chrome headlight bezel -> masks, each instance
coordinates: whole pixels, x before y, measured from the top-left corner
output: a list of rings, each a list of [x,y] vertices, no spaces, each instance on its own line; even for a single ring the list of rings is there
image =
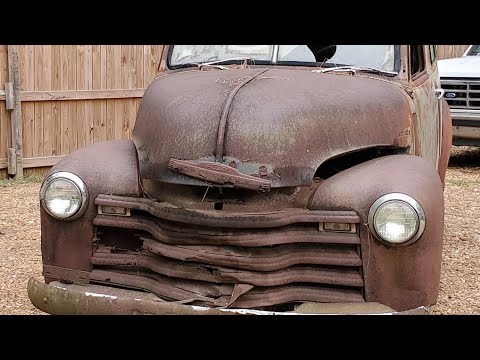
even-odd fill
[[[70,172],[60,171],[51,174],[45,178],[41,186],[40,191],[40,201],[44,210],[51,216],[57,220],[68,221],[74,220],[80,217],[85,211],[88,205],[88,193],[87,188],[85,184],[81,178]],[[46,203],[45,198],[45,194],[48,187],[55,181],[60,180],[65,180],[71,183],[76,187],[80,194],[81,198],[81,203],[79,207],[75,213],[68,217],[59,217],[50,211]]]
[[[381,242],[389,246],[407,246],[417,241],[422,235],[425,229],[425,212],[418,202],[410,196],[402,193],[389,193],[378,198],[371,206],[368,216],[368,220],[369,228],[373,235]],[[375,227],[375,215],[380,206],[391,201],[397,201],[402,202],[411,207],[416,213],[418,223],[417,230],[411,237],[411,238],[403,242],[399,243],[390,242],[389,240],[385,239],[378,234]]]

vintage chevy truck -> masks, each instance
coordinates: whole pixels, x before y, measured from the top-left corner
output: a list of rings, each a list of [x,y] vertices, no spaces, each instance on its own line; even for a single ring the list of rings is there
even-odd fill
[[[96,143],[69,154],[50,170],[40,188],[41,244],[44,282],[33,276],[28,282],[28,294],[34,306],[50,314],[425,314],[438,297],[444,228],[444,179],[450,153],[452,129],[449,107],[441,95],[434,45],[177,45],[164,47],[159,64],[159,74],[145,91],[131,139]]]

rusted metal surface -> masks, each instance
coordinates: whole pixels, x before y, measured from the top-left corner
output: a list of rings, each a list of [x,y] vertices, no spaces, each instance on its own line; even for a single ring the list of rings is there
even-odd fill
[[[57,171],[69,171],[80,177],[87,186],[89,195],[88,204],[85,214],[75,221],[67,222],[56,220],[47,214],[41,205],[40,207],[41,229],[42,241],[41,245],[43,264],[48,265],[84,271],[91,271],[90,259],[92,254],[92,239],[94,235],[93,220],[97,212],[97,208],[94,204],[94,200],[98,193],[121,194],[132,196],[140,196],[141,192],[138,171],[138,161],[135,146],[131,140],[120,140],[94,144],[71,153],[65,158],[61,160],[51,169],[50,173]]]
[[[226,131],[227,121],[229,115],[233,100],[238,91],[248,83],[255,79],[260,75],[268,70],[268,69],[263,69],[248,77],[242,81],[231,91],[223,108],[222,113],[218,127],[218,131],[217,136],[215,154],[215,158],[217,162],[222,162],[224,153],[225,149],[224,147],[225,141],[225,135]]]
[[[280,66],[226,66],[226,70],[167,70],[147,88],[138,114],[132,140],[91,145],[68,156],[57,164],[51,171],[71,171],[84,181],[90,194],[87,212],[78,219],[68,222],[54,220],[41,209],[43,258],[46,282],[58,279],[83,282],[87,279],[105,284],[146,290],[157,294],[155,304],[135,305],[135,301],[89,296],[75,290],[70,293],[58,288],[32,284],[32,299],[37,306],[39,293],[61,299],[64,308],[59,309],[47,299],[46,309],[62,312],[114,311],[158,313],[195,313],[198,305],[208,313],[221,313],[225,307],[235,307],[246,313],[274,308],[289,312],[306,305],[322,308],[321,303],[379,303],[396,311],[418,309],[435,303],[438,293],[443,234],[443,209],[442,182],[448,161],[451,127],[447,113],[440,124],[434,90],[438,80],[435,66],[427,66],[424,74],[411,81],[407,46],[402,46],[399,76],[390,78],[368,73],[313,73],[312,68]],[[390,247],[376,240],[369,231],[367,215],[372,202],[390,192],[400,192],[411,196],[420,203],[426,214],[425,232],[417,242],[405,247]],[[347,228],[354,223],[354,233],[325,232],[324,223],[334,223],[330,228]],[[119,214],[131,214],[126,217],[98,213],[98,205]],[[82,301],[78,306],[67,301]]]
[[[243,248],[239,247],[196,245],[184,245],[170,246],[148,238],[142,238],[143,242],[143,248],[156,254],[175,259],[185,261],[193,261],[202,262],[214,265],[225,266],[231,266],[233,263],[237,268],[244,269],[249,269],[259,271],[270,271],[285,268],[289,266],[301,264],[358,266],[362,266],[362,260],[354,248],[323,245],[323,246],[307,244],[285,245],[279,245],[273,248],[272,247],[256,249]]]
[[[224,185],[225,184],[253,190],[268,191],[271,185],[271,181],[254,177],[250,175],[243,174],[234,168],[230,166],[222,164],[203,161],[190,161],[174,159],[173,158],[168,161],[168,168],[179,173],[211,183]]]
[[[277,175],[272,178],[272,187],[297,186],[309,186],[316,170],[325,160],[340,154],[370,146],[384,146],[393,145],[397,136],[410,127],[411,108],[404,92],[401,88],[388,82],[369,78],[330,74],[316,74],[309,71],[271,68],[241,88],[236,94],[229,112],[224,145],[224,158],[227,165],[235,158],[239,172],[250,175],[263,166]],[[168,162],[171,157],[184,160],[215,161],[219,119],[226,100],[224,94],[233,91],[229,84],[239,79],[252,78],[259,69],[236,69],[203,71],[195,70],[174,73],[155,79],[145,92],[132,136],[138,149],[142,177],[164,182],[205,186],[205,182],[173,172],[168,169]]]
[[[139,252],[135,254],[103,253],[95,253],[92,258],[92,264],[103,266],[124,266],[133,270],[140,268],[149,269],[155,273],[175,278],[214,283],[241,284],[248,284],[268,287],[302,282],[359,287],[363,287],[363,281],[357,269],[340,269],[324,267],[300,266],[291,266],[278,270],[258,272],[213,265],[209,263],[187,262],[181,262],[169,260],[167,258],[151,256],[148,252]],[[228,265],[236,266],[233,258]]]
[[[159,203],[152,199],[127,197],[99,194],[95,200],[95,205],[101,205],[119,207],[123,207],[147,212],[158,218],[196,225],[211,226],[220,226],[234,228],[262,228],[283,226],[295,223],[305,223],[336,222],[354,223],[358,222],[359,218],[355,212],[349,211],[341,211],[332,213],[331,211],[300,209],[285,209],[282,211],[263,213],[238,213],[184,209],[168,203]]]
[[[190,231],[184,227],[164,224],[160,225],[155,221],[151,219],[142,217],[118,218],[98,215],[93,222],[96,225],[127,229],[136,229],[151,233],[155,238],[164,243],[171,244],[195,245],[196,244],[244,246],[253,247],[294,243],[355,244],[360,244],[360,239],[355,234],[333,233],[324,232],[319,233],[318,228],[298,227],[287,227],[279,229],[266,229],[262,232],[261,229],[242,230],[232,233],[213,228],[209,229],[191,229]]]
[[[308,301],[319,302],[348,302],[352,303],[359,302],[365,302],[362,296],[358,291],[350,290],[340,290],[333,288],[328,288],[316,287],[306,284],[299,285],[287,285],[265,288],[255,288],[242,295],[233,303],[236,307],[243,308],[262,307],[274,305],[279,303],[302,302]],[[125,273],[97,270],[93,270],[91,276],[92,280],[104,283],[122,284],[129,287],[145,289],[168,299],[185,302],[190,302],[201,301],[206,303],[205,305],[220,307],[225,307],[230,302],[231,294],[221,296],[214,298],[210,298],[194,293],[192,285],[188,290],[177,288],[182,281],[175,281],[175,287],[162,283],[163,277],[156,274],[142,274],[138,275]]]
[[[310,208],[335,209],[342,208],[354,209],[361,217],[360,234],[361,241],[366,301],[380,302],[399,311],[434,304],[438,295],[443,237],[443,222],[444,206],[441,181],[436,169],[431,162],[416,156],[394,155],[372,160],[342,172],[326,180],[312,198],[310,204]],[[390,192],[398,192],[410,195],[419,202],[425,212],[426,226],[422,237],[416,242],[408,246],[392,248],[376,240],[369,230],[367,214],[372,203],[382,195]]]
[[[253,310],[255,309],[215,308],[189,305],[178,302],[165,301],[151,293],[116,288],[94,284],[89,284],[88,286],[72,284],[64,284],[54,281],[48,285],[30,277],[28,284],[28,294],[34,305],[40,310],[51,314],[60,315],[74,314],[79,315],[138,315],[142,314],[171,315],[302,315],[306,314],[311,315],[319,314],[328,315],[342,314],[346,315],[429,315],[429,307],[421,307],[402,312],[396,312],[387,306],[377,303],[305,303],[297,307],[294,311],[280,312]]]
[[[315,293],[319,301],[329,294],[333,296],[328,286],[336,286],[334,293],[338,296],[343,292],[347,293],[345,300],[354,293],[361,297],[364,283],[360,270],[362,263],[359,253],[359,239],[357,234],[321,232],[319,228],[322,220],[333,220],[341,222],[358,220],[358,215],[349,211],[318,212],[313,224],[307,226],[308,217],[299,218],[301,224],[278,222],[276,217],[271,216],[277,213],[235,213],[237,219],[256,217],[256,222],[263,222],[263,226],[258,228],[236,227],[237,222],[231,223],[230,218],[234,213],[223,216],[214,211],[201,211],[202,214],[216,215],[200,226],[187,222],[179,224],[166,221],[151,211],[150,215],[133,214],[130,218],[100,215],[95,218],[94,223],[103,226],[97,236],[97,249],[91,260],[96,270],[118,273],[110,283],[138,287],[154,292],[160,296],[184,302],[191,295],[180,296],[177,290],[169,292],[170,287],[179,287],[203,297],[211,296],[212,286],[220,284],[232,286],[228,298],[223,295],[207,303],[211,306],[240,306],[237,301],[243,301],[246,296],[262,289],[263,293],[268,293],[268,305],[281,305],[284,301],[312,301]],[[120,227],[146,231],[153,237],[143,236],[136,237],[142,243],[135,250],[120,249],[107,244],[116,243],[114,236],[108,236],[108,229]],[[115,196],[116,206],[142,202],[137,199]],[[259,296],[254,296],[245,303],[250,307],[267,306]],[[146,277],[154,276],[153,280],[143,282],[130,276],[139,271]],[[235,292],[238,286],[251,286],[245,293]],[[296,209],[287,209],[282,213],[286,218],[295,213]],[[113,197],[99,195],[96,201],[101,202]],[[303,300],[294,297],[294,288],[300,291]],[[315,289],[309,293],[303,285],[310,284],[307,289]],[[154,206],[167,204],[152,202]],[[180,209],[190,213],[191,209]],[[176,216],[177,221],[182,217]]]
[[[89,283],[90,279],[90,272],[70,269],[64,268],[48,265],[43,265],[43,270],[42,275],[46,277],[51,278],[59,279],[63,281],[75,282],[76,283],[85,284]]]

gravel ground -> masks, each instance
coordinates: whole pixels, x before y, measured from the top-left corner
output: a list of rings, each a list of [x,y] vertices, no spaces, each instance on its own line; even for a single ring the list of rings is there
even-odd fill
[[[480,148],[454,147],[446,180],[445,197],[446,202],[445,227],[445,235],[440,292],[437,304],[433,308],[433,314],[480,314],[480,215]],[[0,276],[0,314],[43,314],[30,303],[26,291],[26,285],[30,275],[41,279],[40,229],[38,196],[39,182],[16,183],[0,181]]]

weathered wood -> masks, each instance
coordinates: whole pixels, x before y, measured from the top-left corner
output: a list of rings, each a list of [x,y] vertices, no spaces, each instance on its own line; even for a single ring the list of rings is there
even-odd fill
[[[54,155],[53,140],[53,135],[56,131],[55,124],[53,120],[52,106],[52,102],[44,102],[43,107],[43,152],[44,156],[50,156]],[[43,45],[42,48],[43,48],[44,80],[43,87],[39,90],[45,90],[49,91],[53,90],[52,87],[52,45]]]
[[[22,121],[20,93],[20,80],[18,58],[18,45],[8,45],[8,55],[9,73],[10,79],[13,83],[14,106],[11,112],[12,146],[16,152],[16,167],[15,178],[23,178],[23,165],[22,158],[23,160]]]
[[[14,103],[13,86],[13,82],[11,81],[5,83],[5,90],[4,94],[6,103],[6,109],[9,110],[13,110],[14,108]]]
[[[51,104],[52,122],[54,127],[51,153],[47,155],[55,156],[56,155],[63,154],[62,147],[62,135],[61,112],[62,103],[56,102],[52,102]],[[52,69],[51,76],[51,90],[62,90],[61,77],[61,57],[60,59],[61,46],[51,46]]]
[[[55,165],[58,161],[65,157],[66,156],[62,155],[60,156],[48,156],[44,157],[26,158],[24,160],[24,165],[23,163],[24,168],[28,168],[41,167],[51,166]]]
[[[84,100],[95,100],[118,99],[123,99],[140,98],[143,96],[145,89],[141,88],[136,89],[118,89],[96,90],[73,90],[51,91],[24,91],[20,92],[20,100],[24,102],[51,101],[61,101]],[[0,90],[0,100],[6,101],[6,93]]]
[[[442,59],[453,58],[462,56],[468,47],[470,45],[438,45],[437,48],[437,57],[438,59]]]
[[[12,148],[8,148],[7,156],[7,162],[8,174],[11,175],[15,175],[17,170],[16,159],[16,149]]]
[[[54,155],[65,155],[89,143],[130,137],[135,122],[139,104],[146,88],[155,76],[162,45],[18,45],[18,60],[22,124],[20,133],[22,137],[22,158],[42,158]],[[13,82],[13,72],[9,65],[9,45],[0,45],[0,157],[4,159],[0,166],[3,171],[0,177],[7,175],[7,148],[16,148],[12,142],[13,133],[11,114],[14,110],[6,110],[5,82]],[[43,166],[42,171],[48,168]]]
[[[65,154],[60,156],[49,156],[45,157],[25,158],[23,160],[23,169],[33,168],[48,167],[55,165],[57,162],[65,157]],[[9,167],[10,155],[9,158],[0,158],[0,169],[5,169]],[[10,147],[8,150],[10,151]]]
[[[92,100],[87,100],[83,103],[84,109],[84,131],[85,145],[92,144],[94,141],[93,135],[94,127],[94,104]],[[93,45],[85,45],[84,58],[84,64],[83,62],[84,70],[84,90],[93,90],[93,73],[92,69],[93,63]]]
[[[34,113],[34,140],[33,138],[34,145],[33,152],[34,156],[45,156],[43,148],[43,128],[44,130],[43,121],[43,102],[35,102]],[[36,46],[34,49],[34,90],[40,89],[44,89],[44,73],[42,70],[44,66],[43,62],[44,58],[43,50],[42,46]]]
[[[93,119],[91,135],[90,139],[92,143],[102,142],[106,140],[105,117],[105,113],[104,106],[105,100],[100,100],[98,101],[91,101],[93,109]],[[99,45],[94,45],[92,51],[92,86],[94,90],[100,90],[105,89],[103,77],[105,76],[105,72],[101,69],[106,67],[102,63],[102,47]]]
[[[35,152],[36,147],[35,138],[35,103],[31,102],[26,103],[22,101],[22,114],[24,126],[24,150],[23,155],[28,158],[39,155]],[[27,91],[35,90],[35,50],[36,46],[32,45],[26,45],[24,48],[24,57],[22,66],[24,68],[25,82],[24,90]]]
[[[106,60],[105,65],[106,69],[105,83],[105,88],[110,89],[114,88],[114,49],[115,45],[105,45],[106,55]],[[116,126],[115,121],[115,99],[110,101],[106,101],[106,115],[105,119],[106,125],[106,134],[107,140],[111,140],[115,139],[115,130]]]

